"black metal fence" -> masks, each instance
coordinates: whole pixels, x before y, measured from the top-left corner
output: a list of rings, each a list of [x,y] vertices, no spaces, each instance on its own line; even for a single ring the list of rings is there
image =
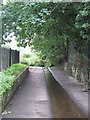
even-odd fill
[[[5,48],[0,46],[0,71],[7,68],[13,64],[18,63],[19,63],[19,58],[20,52],[16,50],[12,50],[11,48],[9,49]]]

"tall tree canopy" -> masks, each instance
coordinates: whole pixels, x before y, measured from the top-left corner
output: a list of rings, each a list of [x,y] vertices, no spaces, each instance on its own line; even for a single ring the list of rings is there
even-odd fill
[[[40,52],[41,56],[44,60],[48,60],[52,62],[52,64],[55,64],[55,62],[59,62],[65,58],[67,49],[67,36],[69,37],[71,42],[74,46],[75,49],[80,53],[84,53],[84,52],[86,49],[88,41],[90,38],[90,32],[89,34],[90,28],[90,2],[84,3],[52,3],[47,2],[41,3],[33,3],[27,2],[29,3],[23,2],[9,2],[9,3],[3,6],[3,41],[5,41],[5,40],[10,33],[14,32],[14,34],[16,37],[17,42],[19,46],[23,46],[24,47],[28,45],[33,45],[33,47],[35,50]]]

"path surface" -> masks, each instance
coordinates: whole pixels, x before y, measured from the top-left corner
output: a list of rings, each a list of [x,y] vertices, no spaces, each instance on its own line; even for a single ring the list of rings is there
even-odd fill
[[[50,106],[50,102],[47,90],[44,74],[43,69],[41,68],[36,69],[34,68],[35,69],[30,69],[30,72],[27,78],[23,83],[19,89],[16,93],[13,98],[10,102],[6,109],[6,110],[11,111],[11,114],[5,115],[2,117],[10,118],[8,117],[13,118],[47,118],[52,117]]]
[[[10,102],[9,103],[6,108],[6,111],[11,111],[11,113],[6,115],[3,115],[3,118],[79,118],[83,117],[82,118],[86,117],[80,110],[68,95],[65,91],[60,85],[54,78],[48,70],[45,70],[45,76],[44,73],[43,68],[34,68],[34,67],[29,69],[29,74],[17,91]],[[55,74],[56,75],[58,75],[58,79],[67,81],[67,79],[65,75],[61,72],[56,69],[56,71],[53,67],[52,70]],[[66,83],[67,85],[67,82]]]

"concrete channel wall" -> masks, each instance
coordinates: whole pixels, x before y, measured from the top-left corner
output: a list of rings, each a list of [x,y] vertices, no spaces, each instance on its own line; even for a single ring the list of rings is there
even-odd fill
[[[71,98],[74,102],[81,110],[82,112],[83,110],[83,112],[87,118],[88,116],[88,93],[86,92],[81,92],[83,88],[83,86],[80,82],[79,84],[76,79],[72,77],[68,76],[66,76],[68,75],[64,72],[59,68],[58,68],[52,67],[54,68],[49,68],[49,72],[50,71],[52,75],[55,79],[60,85],[61,87],[62,85],[62,87]]]

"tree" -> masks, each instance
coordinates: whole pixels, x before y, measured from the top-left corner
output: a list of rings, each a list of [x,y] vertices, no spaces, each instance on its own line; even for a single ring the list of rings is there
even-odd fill
[[[50,61],[50,64],[54,64],[59,62],[62,60],[64,60],[67,54],[66,52],[67,50],[67,36],[69,36],[71,43],[72,44],[73,44],[76,51],[80,53],[84,53],[84,51],[87,45],[87,43],[90,37],[89,31],[90,27],[89,19],[90,15],[89,9],[90,5],[90,2],[86,3],[39,3],[33,3],[27,2],[29,3],[21,2],[10,2],[4,6],[3,7],[3,35],[4,41],[8,34],[9,34],[12,32],[14,32],[14,34],[16,37],[17,42],[19,46],[23,46],[24,47],[28,45],[33,45],[33,48],[37,51],[39,51],[41,56],[43,59],[44,60]]]
[[[38,4],[39,3],[32,3],[16,2],[11,2],[9,3],[3,7],[3,29],[4,41],[10,33],[14,32],[15,35],[18,43],[20,43],[17,45],[20,45],[24,47],[27,45],[27,42],[30,46],[30,41],[33,37],[34,33],[37,31],[38,27],[42,26],[42,25],[45,21],[45,17],[49,15],[49,13],[45,7],[46,5],[44,2],[43,6],[42,3]],[[42,5],[42,9],[41,6],[41,4]]]

